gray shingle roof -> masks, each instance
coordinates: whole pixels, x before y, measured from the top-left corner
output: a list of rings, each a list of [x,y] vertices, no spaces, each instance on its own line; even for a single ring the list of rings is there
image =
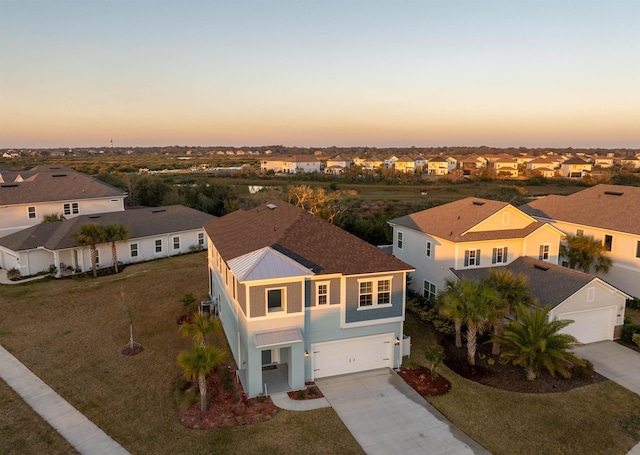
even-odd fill
[[[413,270],[413,267],[339,228],[302,209],[278,200],[248,211],[238,210],[205,225],[205,229],[224,260],[228,262],[233,259],[265,247],[270,247],[294,260],[318,274],[341,273],[347,275],[367,273]],[[269,205],[276,206],[272,210]]]
[[[598,185],[567,196],[561,196],[553,195],[538,199],[520,207],[522,211],[533,217],[567,222],[604,229],[640,235],[640,187],[612,185]]]
[[[32,168],[18,171],[0,171],[5,183],[0,184],[0,205],[6,205],[86,199],[110,197],[122,197],[127,194],[123,191],[89,176],[75,171],[67,167],[61,166],[49,166],[41,165]],[[15,182],[19,175],[23,181]]]
[[[125,226],[130,232],[129,238],[133,239],[197,229],[217,217],[186,207],[177,205],[173,206],[129,209],[124,211],[113,212],[94,215],[85,215],[62,221],[39,224],[4,237],[0,238],[0,245],[15,251],[21,251],[43,247],[50,250],[58,250],[77,247],[78,243],[73,240],[72,235],[79,227],[88,222],[99,224],[119,223]]]
[[[533,299],[539,299],[542,305],[548,304],[554,308],[592,281],[597,279],[595,276],[528,257],[520,257],[508,265],[503,267],[513,271],[516,275],[521,273],[527,276],[529,281],[530,293]],[[451,269],[458,278],[466,277],[470,279],[481,279],[489,277],[490,268],[476,268],[472,269],[457,270]]]

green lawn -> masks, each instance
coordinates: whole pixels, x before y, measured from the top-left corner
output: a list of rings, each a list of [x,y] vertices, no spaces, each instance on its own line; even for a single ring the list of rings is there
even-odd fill
[[[190,340],[180,337],[176,320],[183,310],[179,300],[190,291],[200,300],[205,299],[207,291],[206,252],[131,266],[117,276],[71,280],[43,281],[0,287],[0,343],[56,391],[133,454],[215,453],[228,454],[311,454],[362,453],[362,450],[331,408],[301,413],[281,411],[270,422],[224,430],[204,431],[186,429],[178,422],[172,398],[171,383],[180,372],[176,364],[177,354],[189,346]],[[70,453],[69,445],[13,393],[4,382],[0,382],[1,425],[0,430],[0,453]],[[119,353],[129,339],[128,326],[118,301],[121,289],[135,308],[134,338],[145,347],[144,353],[133,357],[124,356]]]
[[[439,397],[433,397],[428,400],[459,428],[496,455],[527,454],[567,455],[574,454],[599,454],[624,455],[636,443],[640,441],[640,397],[611,381],[606,381],[564,393],[550,394],[526,394],[497,390],[462,378],[443,365],[438,371],[452,383],[452,392]],[[435,341],[432,332],[412,314],[408,313],[404,332],[411,336],[411,363],[424,364],[424,346]]]

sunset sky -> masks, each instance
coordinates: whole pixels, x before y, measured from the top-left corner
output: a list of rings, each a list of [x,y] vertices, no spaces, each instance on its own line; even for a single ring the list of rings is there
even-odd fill
[[[106,146],[112,138],[115,146],[194,145],[403,146],[491,146],[640,148],[640,0],[540,0],[404,1],[306,0],[286,1],[0,0],[0,148]]]

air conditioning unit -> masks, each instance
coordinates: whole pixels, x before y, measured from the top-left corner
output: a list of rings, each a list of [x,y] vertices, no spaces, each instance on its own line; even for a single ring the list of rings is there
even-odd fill
[[[212,301],[202,301],[201,304],[200,308],[203,313],[212,313],[212,307],[214,306],[214,302]]]

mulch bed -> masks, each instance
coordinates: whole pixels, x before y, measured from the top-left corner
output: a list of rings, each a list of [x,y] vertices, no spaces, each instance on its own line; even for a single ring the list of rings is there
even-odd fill
[[[288,392],[289,398],[293,400],[309,400],[314,399],[321,398],[325,397],[315,384],[314,382],[306,382],[305,384],[306,388],[298,391],[292,391]]]
[[[445,394],[451,390],[451,384],[447,379],[439,375],[433,380],[431,378],[431,373],[429,369],[425,367],[410,368],[402,367],[398,373],[404,380],[410,386],[423,397],[435,396]]]
[[[269,397],[262,397],[247,399],[240,383],[236,382],[234,366],[221,366],[207,376],[209,402],[207,411],[201,413],[200,406],[200,398],[198,393],[197,402],[184,411],[177,410],[179,419],[184,426],[194,429],[203,429],[224,428],[250,424],[269,420],[279,411]],[[223,369],[229,370],[227,375],[231,380],[223,381]],[[197,383],[191,386],[197,388]]]
[[[120,352],[124,355],[129,356],[133,356],[138,354],[142,352],[144,349],[141,345],[134,345],[133,348],[129,346],[127,346]]]
[[[516,392],[531,393],[548,393],[563,392],[599,382],[606,381],[605,377],[595,372],[588,374],[576,374],[573,378],[565,379],[558,375],[554,378],[544,369],[534,381],[527,381],[524,369],[509,362],[504,365],[505,359],[491,355],[492,344],[479,342],[475,366],[468,365],[466,344],[461,348],[456,348],[454,335],[439,334],[439,344],[443,346],[445,357],[444,364],[459,375],[465,378],[494,388]]]

